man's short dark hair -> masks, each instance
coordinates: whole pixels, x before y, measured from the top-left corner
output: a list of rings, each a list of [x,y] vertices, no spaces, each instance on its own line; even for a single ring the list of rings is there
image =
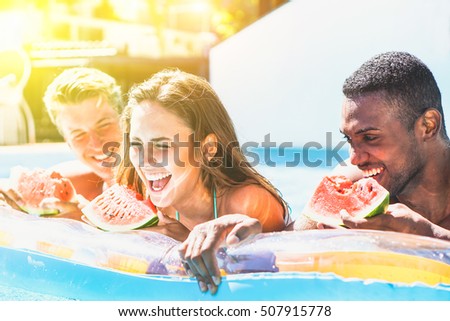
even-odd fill
[[[394,111],[402,123],[410,130],[412,129],[416,120],[428,108],[434,108],[440,112],[442,116],[443,129],[443,135],[446,136],[443,110],[441,100],[441,94],[435,79],[432,73],[424,63],[416,57],[406,52],[388,52],[377,55],[366,62],[348,78],[344,81],[343,92],[346,97],[351,99],[368,94],[379,92],[383,94],[385,98],[395,109]]]

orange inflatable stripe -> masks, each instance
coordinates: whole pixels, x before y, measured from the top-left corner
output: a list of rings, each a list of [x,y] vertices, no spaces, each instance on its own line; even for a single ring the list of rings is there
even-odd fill
[[[74,253],[74,250],[70,248],[58,245],[52,244],[48,242],[41,241],[37,241],[37,250],[45,253],[53,255],[59,257],[68,259],[72,257]]]
[[[281,253],[277,254],[277,265],[280,271],[319,272],[326,273],[330,272],[346,278],[376,279],[391,282],[411,283],[420,282],[433,286],[440,283],[450,284],[450,265],[434,260],[421,257],[404,254],[389,252],[324,252],[322,253],[313,253],[297,254]]]
[[[107,261],[105,264],[102,264],[103,266],[123,271],[131,273],[139,273],[143,274],[147,272],[149,264],[147,260],[127,255],[116,253],[109,253]]]
[[[10,245],[12,238],[10,234],[6,232],[2,231],[0,231],[0,246],[6,246]]]

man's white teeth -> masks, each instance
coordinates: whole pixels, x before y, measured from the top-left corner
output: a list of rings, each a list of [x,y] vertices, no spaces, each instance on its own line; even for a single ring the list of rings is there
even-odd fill
[[[146,174],[146,176],[147,180],[152,181],[156,181],[167,177],[171,175],[170,173],[156,173],[154,174]]]
[[[93,158],[97,160],[98,161],[102,161],[106,160],[109,156],[105,155],[100,155],[102,156],[94,156]]]
[[[383,168],[381,167],[377,168],[374,168],[366,170],[363,171],[364,178],[365,177],[372,177],[379,174],[383,171]]]

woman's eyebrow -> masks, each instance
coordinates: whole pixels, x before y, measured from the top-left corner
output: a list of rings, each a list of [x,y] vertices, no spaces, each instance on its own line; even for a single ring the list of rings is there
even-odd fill
[[[161,137],[157,137],[150,140],[153,142],[165,141],[170,140],[170,138],[162,136]]]
[[[136,137],[135,138],[134,136],[130,138],[130,142],[135,143],[141,143],[142,145],[142,140],[140,138]]]

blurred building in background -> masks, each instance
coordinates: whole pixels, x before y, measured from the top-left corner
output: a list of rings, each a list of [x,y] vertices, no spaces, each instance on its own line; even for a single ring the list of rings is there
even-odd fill
[[[0,4],[0,61],[2,68],[0,72],[0,91],[10,91],[13,99],[0,101],[0,145],[62,140],[56,129],[51,123],[43,107],[42,96],[47,86],[63,69],[78,66],[96,67],[115,77],[125,92],[135,83],[142,81],[163,68],[174,67],[209,78],[209,52],[211,48],[287,1],[283,0],[70,0],[2,0]],[[20,83],[15,74],[6,68],[10,64],[1,53],[15,51],[22,57],[26,56],[24,62],[31,70]],[[21,85],[10,88],[14,81]]]

